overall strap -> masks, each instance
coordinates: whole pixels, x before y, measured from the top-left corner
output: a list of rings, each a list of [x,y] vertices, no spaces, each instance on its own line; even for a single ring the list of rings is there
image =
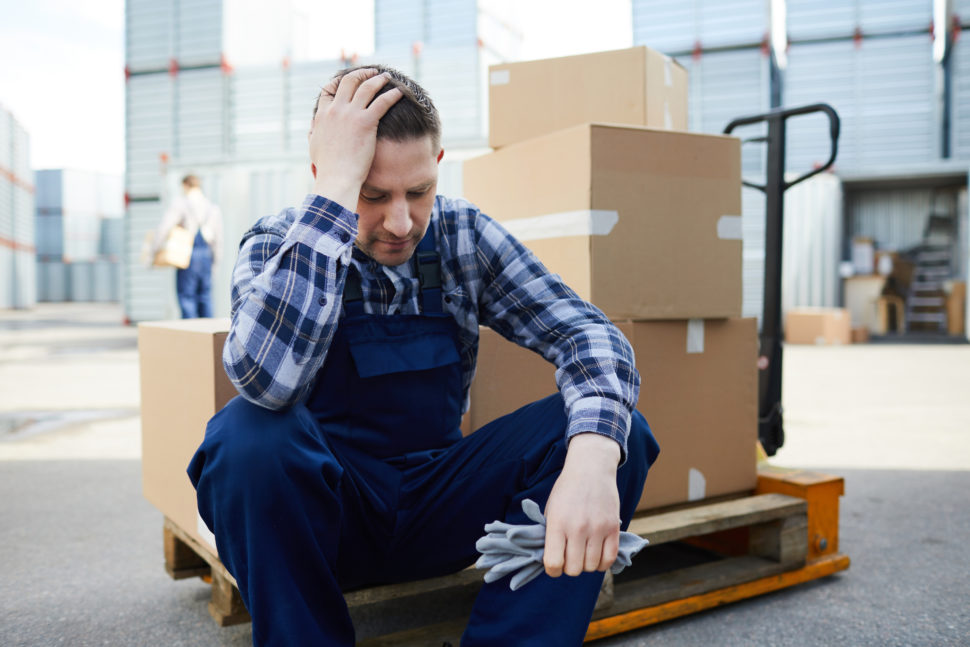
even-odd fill
[[[344,309],[347,316],[357,316],[365,314],[363,303],[363,297],[361,283],[361,276],[357,268],[351,264],[348,270],[343,296]]]
[[[436,249],[434,233],[430,225],[425,235],[419,243],[412,260],[415,275],[419,281],[419,307],[422,313],[443,313],[442,302],[440,256]],[[365,314],[363,304],[362,281],[360,273],[352,264],[348,269],[343,296],[345,312],[346,316],[356,316]]]
[[[440,257],[436,249],[435,238],[432,224],[427,230],[419,244],[413,257],[415,274],[419,280],[419,305],[422,313],[443,313],[442,300]]]

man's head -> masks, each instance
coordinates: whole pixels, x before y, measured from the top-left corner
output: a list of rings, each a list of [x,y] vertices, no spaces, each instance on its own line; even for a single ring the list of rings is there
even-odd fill
[[[426,91],[412,79],[399,71],[383,64],[371,64],[344,69],[334,75],[333,80],[337,81],[349,73],[361,69],[372,69],[389,76],[389,81],[377,93],[376,97],[394,88],[400,89],[403,95],[387,112],[380,120],[377,134],[378,140],[385,139],[399,142],[429,136],[433,150],[438,150],[440,146],[441,132],[441,123],[439,113]],[[314,103],[313,115],[315,116],[320,96]],[[320,92],[330,94],[329,85]]]
[[[381,264],[395,266],[409,260],[428,227],[435,199],[438,173],[438,164],[443,154],[440,146],[441,124],[437,110],[426,92],[414,81],[396,70],[381,65],[363,66],[386,74],[390,78],[376,96],[397,87],[403,95],[381,118],[378,124],[375,155],[368,174],[362,185],[357,203],[358,223],[357,247]],[[338,84],[331,82],[324,91],[332,96]],[[334,78],[338,80],[359,67],[339,72]]]
[[[182,186],[184,191],[187,192],[194,189],[201,189],[201,182],[197,176],[192,174],[188,174],[182,178]]]

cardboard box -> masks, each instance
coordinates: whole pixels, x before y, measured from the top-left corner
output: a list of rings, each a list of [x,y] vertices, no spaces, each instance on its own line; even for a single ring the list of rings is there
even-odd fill
[[[645,416],[660,444],[661,454],[649,474],[639,510],[753,490],[756,484],[757,402],[757,330],[754,318],[713,320],[616,322],[618,327],[633,344],[641,377],[641,393],[637,409]],[[477,428],[526,404],[555,392],[554,367],[539,355],[511,343],[493,331],[482,328],[477,373],[472,386],[472,428]]]
[[[686,69],[670,58],[644,46],[627,49],[533,61],[494,65],[489,67],[489,146],[497,148],[572,126],[590,122],[625,124],[672,130],[687,131],[688,82]]]
[[[966,281],[952,281],[947,283],[945,287],[948,330],[948,334],[954,336],[964,336],[966,328]]]
[[[229,327],[229,319],[197,319],[141,323],[138,328],[141,392],[142,459],[143,495],[161,512],[215,554],[214,539],[198,515],[195,491],[186,473],[186,468],[204,436],[206,422],[238,393],[224,372],[221,359],[223,346]]]
[[[464,162],[464,196],[501,223],[536,253],[541,261],[583,297],[602,309],[612,319],[672,319],[737,317],[742,313],[742,273],[740,141],[731,137],[670,132],[637,127],[585,124],[516,144]]]
[[[785,327],[785,343],[794,344],[836,345],[851,343],[851,318],[847,309],[841,308],[798,308],[790,310],[786,316]]]

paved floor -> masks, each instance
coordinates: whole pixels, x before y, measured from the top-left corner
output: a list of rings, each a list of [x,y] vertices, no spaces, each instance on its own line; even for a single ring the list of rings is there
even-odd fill
[[[837,348],[793,347],[786,349],[785,396],[787,443],[772,463],[823,469],[847,478],[841,514],[841,549],[853,559],[850,571],[836,576],[603,641],[602,646],[664,645],[970,645],[970,562],[965,555],[970,536],[970,346],[869,346]],[[115,305],[45,305],[30,312],[0,312],[0,646],[95,645],[249,645],[249,626],[219,629],[205,610],[210,588],[200,580],[171,581],[162,568],[161,515],[141,497],[136,331],[120,326],[121,312]]]

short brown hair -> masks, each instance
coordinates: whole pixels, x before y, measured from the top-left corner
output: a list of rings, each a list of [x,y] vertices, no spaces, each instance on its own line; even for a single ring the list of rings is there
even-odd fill
[[[337,80],[349,73],[361,69],[374,69],[389,76],[389,81],[378,91],[377,96],[396,87],[402,91],[403,95],[385,114],[379,121],[377,137],[398,142],[430,135],[435,153],[440,144],[441,132],[441,123],[439,114],[430,97],[424,89],[412,79],[398,70],[382,64],[368,64],[340,70],[332,79]],[[319,98],[327,89],[323,89],[314,104],[313,114],[315,118]]]
[[[182,185],[187,188],[197,188],[201,187],[201,181],[195,174],[189,174],[184,176],[182,180]]]

